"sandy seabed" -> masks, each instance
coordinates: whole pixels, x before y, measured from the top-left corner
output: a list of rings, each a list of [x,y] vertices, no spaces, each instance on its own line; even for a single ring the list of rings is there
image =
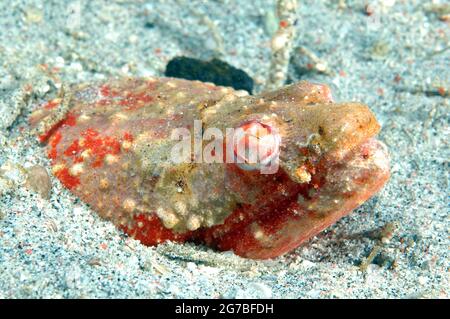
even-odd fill
[[[392,177],[385,189],[357,210],[295,251],[274,260],[256,261],[242,259],[229,252],[221,253],[189,244],[166,244],[156,247],[146,247],[122,234],[112,224],[101,219],[53,178],[50,199],[45,199],[24,187],[24,171],[35,164],[50,167],[44,149],[27,132],[27,119],[32,109],[56,92],[61,83],[75,83],[126,75],[143,76],[162,76],[168,60],[179,55],[207,59],[217,54],[217,44],[202,16],[206,15],[215,22],[223,42],[224,53],[221,58],[246,72],[255,79],[257,90],[262,88],[270,64],[271,0],[239,1],[235,0],[207,1],[105,1],[43,1],[13,0],[0,3],[0,298],[391,298],[448,298],[449,194],[449,131],[448,126],[450,75],[449,25],[434,1],[372,1],[373,15],[364,14],[366,1],[301,1],[296,45],[307,48],[328,63],[329,75],[304,70],[305,57],[294,53],[289,72],[290,81],[305,79],[330,84],[339,101],[360,101],[370,105],[383,127],[379,137],[390,148]],[[392,238],[382,243],[376,235],[387,225],[395,225]],[[29,103],[22,103],[22,88],[33,86],[33,94]],[[374,248],[379,250],[372,262],[362,271],[360,266]]]

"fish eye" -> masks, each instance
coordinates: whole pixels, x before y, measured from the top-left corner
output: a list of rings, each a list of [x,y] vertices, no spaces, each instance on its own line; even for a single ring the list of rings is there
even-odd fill
[[[254,120],[244,123],[235,130],[233,138],[233,152],[235,157],[235,161],[239,167],[245,170],[252,170],[259,169],[265,165],[267,165],[273,160],[278,157],[280,149],[280,136],[275,127],[265,123],[255,120]]]

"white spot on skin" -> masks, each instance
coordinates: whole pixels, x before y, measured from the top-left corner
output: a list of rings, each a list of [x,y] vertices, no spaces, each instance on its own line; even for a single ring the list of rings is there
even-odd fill
[[[255,231],[254,234],[254,238],[258,240],[261,240],[265,236],[261,229],[259,229]]]
[[[347,129],[349,125],[347,124],[349,123],[344,123],[341,128],[341,130],[340,128],[341,132],[345,132]]]
[[[65,168],[65,164],[57,164],[52,167],[52,171],[54,174],[60,171]]]
[[[200,228],[201,224],[201,219],[199,216],[195,215],[191,215],[188,219],[186,223],[186,226],[188,230],[193,231],[199,228]]]
[[[105,162],[109,165],[111,165],[117,163],[119,159],[117,156],[111,154],[107,154],[105,157]]]
[[[136,206],[136,202],[132,199],[131,198],[127,198],[123,203],[122,207],[126,212],[131,213],[133,212]]]
[[[81,153],[81,156],[83,159],[84,160],[88,159],[91,155],[91,151],[89,149],[84,151]]]
[[[106,178],[102,178],[104,179],[101,179],[99,184],[100,188],[100,189],[105,190],[109,188],[109,182]]]
[[[186,215],[187,213],[187,208],[185,203],[183,202],[177,201],[179,202],[175,202],[174,207],[174,208],[178,213],[182,215]]]
[[[186,97],[186,93],[184,92],[180,92],[182,91],[178,92],[176,95],[176,98],[181,99],[185,98]]]
[[[86,122],[92,119],[91,118],[91,117],[87,115],[83,114],[79,116],[78,119],[79,122]]]
[[[81,137],[78,142],[78,144],[80,147],[84,147],[86,142],[85,138]]]
[[[129,150],[132,146],[132,142],[128,141],[123,141],[122,144],[122,148],[125,150]]]
[[[160,218],[163,224],[166,228],[171,229],[177,225],[179,221],[179,220],[176,215],[169,211],[168,211],[161,207],[158,207],[156,211],[157,216]]]
[[[119,222],[121,226],[123,226],[127,225],[127,219],[125,218],[121,218]]]
[[[262,228],[257,223],[253,223],[251,226],[252,231],[254,238],[263,244],[269,242],[270,242],[270,240],[269,236],[267,236]]]
[[[81,163],[76,163],[78,164],[74,164],[69,170],[69,173],[73,176],[78,176],[84,172],[84,165]]]

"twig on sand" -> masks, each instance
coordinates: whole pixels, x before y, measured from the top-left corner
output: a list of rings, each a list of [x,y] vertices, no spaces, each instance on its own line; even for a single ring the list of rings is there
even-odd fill
[[[333,75],[333,72],[329,69],[328,64],[326,61],[320,58],[313,52],[307,48],[303,46],[299,46],[295,51],[309,58],[312,62],[312,68],[321,73],[323,73],[329,75]]]
[[[384,246],[389,243],[391,238],[393,237],[394,233],[398,227],[397,222],[389,222],[384,225],[379,231],[378,236],[378,242],[372,249],[368,256],[361,263],[359,267],[361,271],[366,271],[368,267],[373,261],[375,258],[381,251]]]
[[[381,247],[378,243],[377,245],[375,245],[368,256],[360,265],[360,270],[362,271],[366,271],[369,264],[370,265],[372,263],[375,258],[379,253],[381,249]]]
[[[295,26],[297,18],[298,0],[277,0],[277,14],[280,22],[279,25],[278,30],[273,37],[271,41],[272,58],[268,78],[266,85],[265,90],[273,90],[282,86],[286,82],[289,61],[293,48],[293,43],[295,38],[296,32]]]
[[[450,95],[450,90],[447,88],[440,86],[442,87],[433,88],[413,87],[399,87],[395,89],[398,91],[403,92],[407,92],[413,94],[422,94],[431,97],[437,96],[438,97],[449,97]]]

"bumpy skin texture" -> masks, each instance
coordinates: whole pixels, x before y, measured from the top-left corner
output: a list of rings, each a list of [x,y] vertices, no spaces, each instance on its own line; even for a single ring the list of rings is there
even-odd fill
[[[49,102],[34,112],[30,119],[31,126],[41,127],[40,140],[47,143],[48,155],[52,162],[53,172],[64,185],[101,215],[146,245],[154,245],[169,240],[181,242],[186,240],[200,242],[222,250],[231,250],[244,257],[260,259],[276,257],[293,249],[350,212],[376,193],[389,178],[389,162],[386,147],[374,138],[379,130],[379,125],[367,106],[357,103],[334,103],[329,88],[323,85],[301,82],[258,96],[248,96],[241,92],[207,83],[169,78],[125,78],[102,83],[73,86],[64,97]],[[240,127],[246,123],[262,123],[277,130],[281,137],[279,169],[275,174],[261,174],[259,170],[249,170],[233,163],[186,163],[176,164],[170,161],[170,151],[177,142],[171,139],[172,129],[183,127],[194,133],[194,120],[201,120],[203,129],[214,127],[222,130]]]

